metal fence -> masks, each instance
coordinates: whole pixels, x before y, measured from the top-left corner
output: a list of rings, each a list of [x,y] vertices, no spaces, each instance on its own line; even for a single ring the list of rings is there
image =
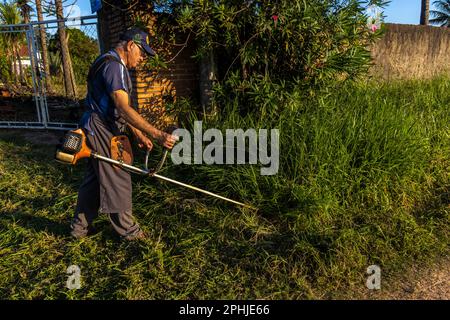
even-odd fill
[[[57,36],[58,22],[64,21],[67,29],[77,29],[81,32],[70,33],[81,38],[90,45],[90,55],[78,57],[77,63],[82,65],[83,70],[88,68],[94,57],[100,53],[98,38],[97,16],[86,16],[84,17],[46,21],[15,25],[0,25],[0,35],[8,46],[19,45],[19,57],[14,65],[10,65],[15,81],[9,79],[8,83],[0,84],[0,128],[27,128],[60,129],[65,130],[77,127],[79,115],[81,115],[82,108],[79,102],[83,99],[86,88],[86,82],[85,77],[80,76],[75,85],[79,93],[77,99],[66,99],[64,89],[64,76],[61,71],[61,61],[57,47]],[[40,28],[45,28],[47,51],[47,56],[52,57],[46,62],[52,66],[50,74],[45,73],[42,44],[40,33]],[[51,81],[53,87],[58,88],[50,93],[47,89],[47,81]],[[76,64],[72,57],[72,65],[76,72],[80,72],[80,66]],[[10,86],[15,86],[20,91],[11,93]],[[69,40],[69,52],[72,50]],[[52,72],[59,73],[57,77]]]

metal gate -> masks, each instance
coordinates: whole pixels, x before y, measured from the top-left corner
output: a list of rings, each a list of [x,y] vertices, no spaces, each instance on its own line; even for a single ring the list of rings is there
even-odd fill
[[[23,92],[22,101],[19,94],[17,99],[8,95],[7,90],[6,93],[0,92],[0,128],[22,128],[55,129],[67,130],[77,127],[78,123],[76,116],[70,117],[66,116],[75,113],[79,113],[81,108],[78,102],[70,105],[61,102],[61,100],[47,94],[46,85],[47,78],[51,76],[45,73],[42,50],[41,46],[40,31],[41,26],[45,26],[47,37],[46,43],[49,45],[51,35],[56,33],[58,26],[58,22],[64,21],[67,27],[72,28],[77,28],[93,42],[96,41],[97,55],[101,52],[98,42],[97,16],[87,16],[83,17],[39,22],[33,22],[28,24],[10,25],[0,25],[0,35],[4,36],[7,42],[11,40],[11,45],[14,40],[20,38],[26,42],[27,55],[30,61],[22,60],[19,53],[20,77],[23,80],[24,73],[22,63],[26,65],[25,77],[27,76],[31,80],[25,88],[32,87],[32,95],[31,99],[26,99],[27,92]],[[16,65],[11,66],[13,76],[18,77],[13,73],[17,72]],[[83,89],[87,86],[84,82],[76,87]],[[26,49],[24,44],[22,49]],[[80,95],[79,99],[84,98]],[[93,61],[87,61],[88,64]]]

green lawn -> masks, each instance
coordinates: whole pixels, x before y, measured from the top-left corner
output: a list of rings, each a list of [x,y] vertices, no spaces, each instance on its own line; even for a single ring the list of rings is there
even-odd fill
[[[275,127],[281,130],[280,172],[275,176],[258,176],[254,166],[167,166],[161,173],[256,206],[260,211],[246,210],[157,180],[134,177],[134,213],[151,238],[141,243],[126,243],[117,238],[105,217],[101,215],[95,224],[100,233],[80,241],[73,240],[67,235],[84,166],[68,167],[53,161],[54,146],[27,142],[18,131],[0,131],[0,299],[11,299],[304,299],[349,296],[352,289],[364,290],[367,266],[379,264],[385,274],[396,275],[409,263],[429,263],[433,257],[448,254],[450,211],[450,128],[450,81],[446,78],[420,82],[406,82],[383,85],[372,84],[343,89],[325,97],[301,101],[294,100],[274,118],[229,115],[208,126],[235,127]],[[66,268],[77,264],[81,269],[81,290],[66,289]]]

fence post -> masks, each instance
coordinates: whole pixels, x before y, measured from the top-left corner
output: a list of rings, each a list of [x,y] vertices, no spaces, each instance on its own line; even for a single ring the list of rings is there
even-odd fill
[[[33,70],[32,74],[35,74],[37,87],[37,97],[36,97],[39,101],[40,110],[42,122],[45,128],[48,128],[48,113],[45,94],[42,84],[41,79],[41,72],[39,69],[39,64],[38,49],[34,32],[34,27],[30,22],[30,30],[32,50],[33,57],[32,58],[32,62]]]
[[[31,22],[28,26],[28,30],[26,32],[27,41],[29,54],[30,54],[30,59],[32,80],[33,86],[34,98],[36,106],[36,111],[38,119],[38,122],[42,122],[41,112],[40,107],[40,103],[38,100],[39,93],[37,87],[35,63],[35,60],[33,54],[32,31],[32,25]]]

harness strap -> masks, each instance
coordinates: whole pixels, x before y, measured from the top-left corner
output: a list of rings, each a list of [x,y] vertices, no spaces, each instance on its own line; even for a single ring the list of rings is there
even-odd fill
[[[117,62],[121,64],[125,69],[127,69],[120,59],[113,55],[108,53],[107,53],[102,56],[98,58],[90,68],[89,71],[87,79],[88,85],[88,90],[92,89],[92,81],[100,70],[107,62],[112,60]],[[127,81],[127,85],[129,92],[130,95],[132,91],[132,83],[130,78],[128,72],[126,72]]]
[[[92,112],[96,112],[102,120],[108,124],[111,128],[114,135],[121,135],[120,129],[116,131],[116,121],[123,125],[126,124],[121,121],[121,116],[117,117],[113,114],[111,119],[110,115],[101,113],[102,111],[95,100],[91,94],[94,90],[93,81],[98,73],[104,66],[107,62],[111,61],[115,61],[119,63],[126,69],[126,67],[119,58],[111,54],[107,53],[98,58],[89,69],[88,77],[87,78],[88,94],[91,98],[89,100],[97,105],[97,110],[92,106],[88,105]],[[125,72],[127,80],[127,86],[130,96],[132,89],[132,83],[128,72]]]

